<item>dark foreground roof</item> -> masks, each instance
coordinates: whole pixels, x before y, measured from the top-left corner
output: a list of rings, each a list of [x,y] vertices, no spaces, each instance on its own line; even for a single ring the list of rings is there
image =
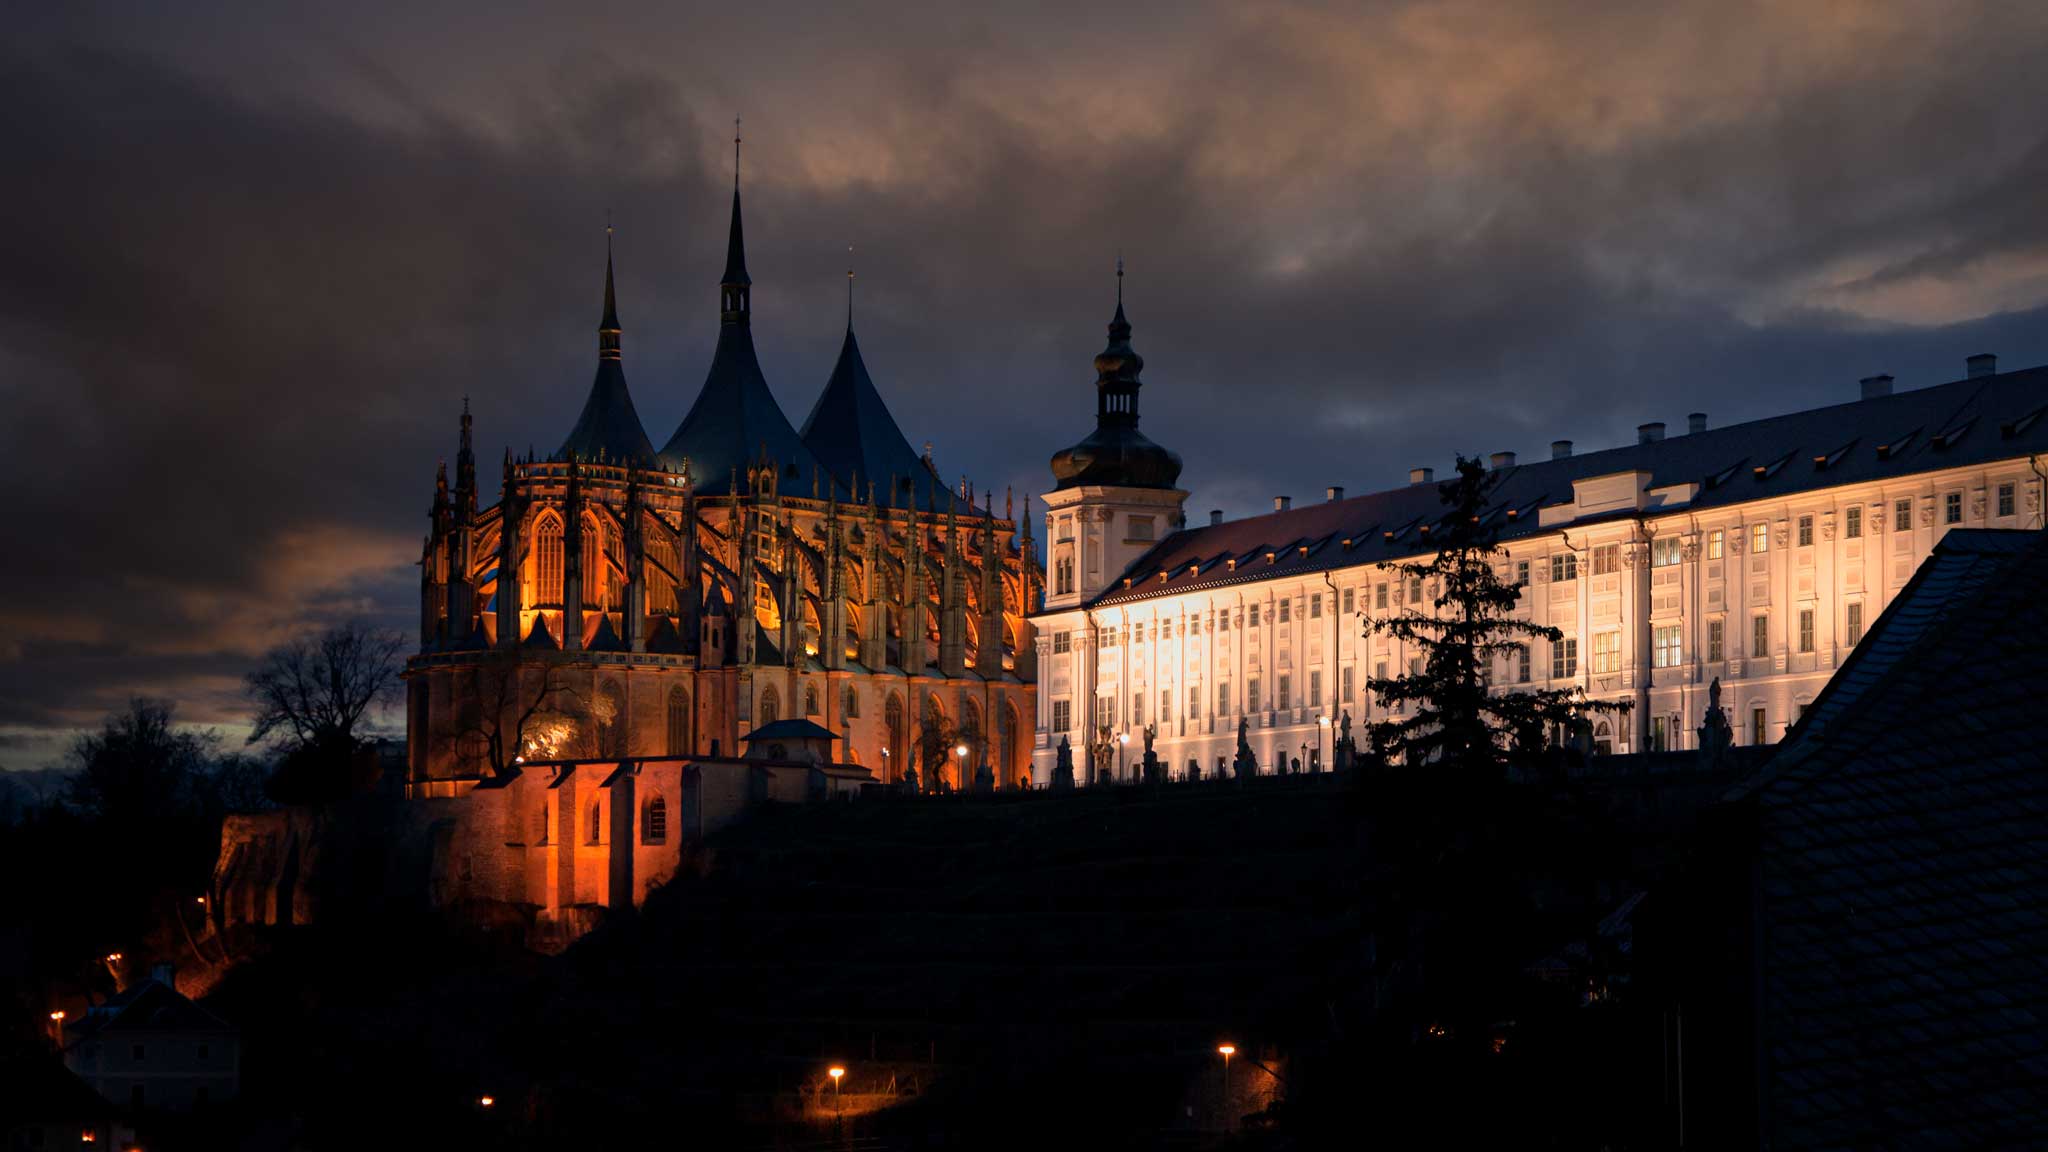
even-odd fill
[[[2043,742],[2041,686],[2048,681],[2048,535],[1959,529],[1947,535],[1761,774],[1739,794],[1756,804],[1766,1142],[1776,1148],[1875,1146],[1955,1147],[2020,1146],[2048,1131],[2048,742]]]
[[[777,721],[758,727],[742,736],[741,741],[749,743],[766,740],[782,740],[786,741],[819,739],[836,740],[838,735],[808,719],[792,718]]]
[[[1536,509],[1572,501],[1574,480],[1634,471],[1648,472],[1650,488],[1697,484],[1700,489],[1683,508],[1694,510],[1789,496],[1805,491],[2048,452],[2048,367],[2037,367],[1873,398],[1640,444],[1503,468],[1492,500],[1503,540],[1544,534]],[[1130,566],[1131,589],[1114,584],[1092,603],[1107,604],[1412,556],[1429,551],[1419,527],[1437,524],[1446,513],[1436,483],[1422,484],[1174,532]]]
[[[74,1034],[79,1039],[95,1035],[140,1031],[178,1031],[233,1032],[233,1027],[159,980],[150,978],[113,997],[90,1012]]]

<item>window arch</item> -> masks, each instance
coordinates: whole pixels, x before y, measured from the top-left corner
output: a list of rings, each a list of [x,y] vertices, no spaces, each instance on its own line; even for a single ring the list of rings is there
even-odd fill
[[[763,689],[760,699],[760,704],[756,721],[757,726],[773,723],[779,719],[779,695],[772,685]]]
[[[549,515],[542,518],[535,531],[535,547],[537,588],[536,605],[560,606],[563,598],[564,570],[564,549],[562,524],[555,516]]]
[[[816,685],[807,685],[804,694],[804,713],[807,717],[820,715],[819,700]]]
[[[585,604],[605,609],[609,608],[606,540],[602,525],[593,517],[585,516],[583,520],[581,552],[582,598]]]
[[[544,801],[539,812],[538,843],[544,845],[550,842],[552,827],[552,808]]]
[[[598,800],[593,799],[588,809],[587,822],[587,842],[592,845],[601,843],[602,828],[601,805]]]
[[[667,751],[670,756],[686,756],[694,753],[691,704],[689,694],[679,685],[671,688],[668,695],[666,716],[667,724]]]
[[[850,683],[845,686],[843,695],[842,718],[856,718],[860,715],[858,693],[854,685]]]
[[[648,800],[643,821],[643,843],[652,844],[665,843],[667,827],[667,807],[664,798],[658,794]]]

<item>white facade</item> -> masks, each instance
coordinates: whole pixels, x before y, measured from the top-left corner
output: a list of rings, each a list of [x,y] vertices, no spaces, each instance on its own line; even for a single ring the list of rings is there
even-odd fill
[[[1544,500],[1506,512],[1505,575],[1526,583],[1519,614],[1565,634],[1495,668],[1497,685],[1580,686],[1592,698],[1634,701],[1626,718],[1604,718],[1595,741],[1614,753],[1695,747],[1710,682],[1719,678],[1739,744],[1778,741],[1950,527],[2041,528],[2042,480],[2029,464],[2043,430],[2034,425],[2048,399],[2048,371],[2000,377],[2002,407],[1948,428],[1913,428],[1920,449],[1978,440],[1951,468],[1926,453],[1894,475],[1823,484],[1847,452],[1883,461],[1917,443],[1894,417],[1930,407],[1890,404],[1941,389],[1821,410],[1815,424],[1842,430],[1823,450],[1777,456],[1719,448],[1731,469],[1679,484],[1647,466],[1600,472],[1598,462],[1682,458],[1688,438],[1646,434],[1639,447],[1557,460],[1546,483],[1529,467],[1522,486],[1544,485]],[[1424,530],[1384,509],[1415,506],[1418,486],[1212,526],[1150,550],[1116,540],[1115,524],[1144,496],[1177,504],[1182,493],[1070,490],[1049,497],[1047,609],[1037,618],[1040,685],[1034,781],[1049,782],[1061,737],[1071,740],[1077,778],[1086,780],[1087,746],[1107,725],[1113,742],[1127,735],[1126,776],[1147,724],[1157,725],[1157,752],[1176,778],[1195,760],[1208,777],[1231,759],[1241,718],[1264,773],[1287,759],[1326,763],[1342,716],[1359,725],[1382,716],[1366,680],[1403,671],[1419,654],[1389,637],[1367,635],[1367,620],[1399,611],[1417,593],[1380,564],[1429,557]],[[1073,593],[1054,597],[1064,542],[1080,565]],[[1768,440],[1763,424],[1718,430],[1719,442],[1738,446]],[[1795,489],[1748,500],[1729,498],[1751,484]]]

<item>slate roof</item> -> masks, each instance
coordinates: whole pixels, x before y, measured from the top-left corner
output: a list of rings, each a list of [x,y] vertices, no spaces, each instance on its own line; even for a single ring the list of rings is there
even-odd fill
[[[874,384],[861,355],[855,334],[849,323],[837,361],[826,386],[802,426],[801,437],[816,459],[858,499],[864,499],[872,480],[879,502],[931,506],[935,501],[934,488],[943,490],[944,484],[907,441]]]
[[[150,977],[92,1009],[74,1032],[77,1041],[95,1035],[145,1031],[199,1031],[227,1034],[236,1031],[233,1027],[161,981]]]
[[[1766,1142],[1776,1148],[2018,1146],[2048,1132],[2048,745],[2042,738],[2041,684],[2048,683],[2048,534],[1957,530],[1946,536],[1760,775],[1740,792],[1756,805]]]
[[[754,729],[741,737],[742,741],[750,743],[766,740],[794,741],[819,739],[834,740],[839,738],[835,733],[812,721],[802,718],[791,718],[772,722]]]
[[[607,460],[649,467],[656,462],[656,454],[630,397],[618,349],[620,327],[617,315],[612,260],[608,252],[606,269],[604,310],[600,325],[600,357],[594,381],[577,422],[557,453],[559,459]]]
[[[1492,508],[1503,541],[1542,534],[1537,509],[1572,501],[1574,480],[1638,470],[1651,473],[1650,487],[1700,484],[1689,510],[1791,496],[1805,491],[2048,452],[2048,366],[1980,377],[1618,448],[1503,468]],[[1132,589],[1114,583],[1090,604],[1109,604],[1414,556],[1430,551],[1419,526],[1437,524],[1446,513],[1436,483],[1421,484],[1179,531],[1165,538],[1126,569]],[[1277,563],[1265,563],[1267,551],[1277,552]],[[1226,560],[1240,560],[1233,573]]]

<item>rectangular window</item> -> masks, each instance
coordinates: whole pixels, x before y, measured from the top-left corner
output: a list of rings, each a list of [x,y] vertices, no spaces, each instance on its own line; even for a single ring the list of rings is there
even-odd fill
[[[2015,485],[2010,483],[2000,484],[1997,490],[1997,517],[2012,517],[2015,513]]]
[[[1770,541],[1768,523],[1760,522],[1749,526],[1750,540],[1750,552],[1757,554],[1768,553]]]
[[[1751,658],[1765,658],[1769,651],[1769,620],[1767,614],[1759,614],[1753,618],[1752,631]]]
[[[1290,708],[1292,703],[1291,696],[1291,675],[1283,673],[1277,677],[1277,707],[1282,710]]]
[[[1667,717],[1660,715],[1650,717],[1649,752],[1663,752],[1669,750],[1670,729]]]
[[[1054,632],[1052,639],[1052,650],[1054,654],[1064,654],[1069,652],[1071,648],[1071,634],[1066,631]]]
[[[1814,651],[1814,610],[1809,608],[1800,610],[1798,618],[1798,643],[1800,653],[1810,653]]]
[[[1260,682],[1258,677],[1247,677],[1247,711],[1256,712],[1260,710]]]
[[[1719,662],[1725,659],[1725,621],[1717,619],[1708,622],[1707,648],[1708,646],[1707,658],[1708,662]]]
[[[1567,635],[1552,643],[1552,679],[1564,679],[1575,677],[1577,673],[1577,637]]]
[[[1530,562],[1525,559],[1516,561],[1516,575],[1515,582],[1518,587],[1526,587],[1530,581]]]
[[[1768,728],[1767,713],[1764,707],[1759,706],[1752,709],[1751,714],[1751,743],[1756,746],[1762,746],[1768,743]]]
[[[1844,530],[1846,539],[1858,539],[1862,537],[1863,531],[1863,508],[1859,505],[1851,505],[1844,510]]]
[[[1147,516],[1133,516],[1129,517],[1127,539],[1134,541],[1150,541],[1154,539],[1154,518]]]
[[[1100,631],[1100,648],[1105,649],[1112,649],[1117,647],[1121,633],[1121,629],[1117,627],[1106,627]]]
[[[1145,642],[1146,625],[1142,623],[1133,624],[1133,643],[1141,645]]]
[[[1142,728],[1145,723],[1144,704],[1145,698],[1142,692],[1132,695],[1131,724],[1133,728]]]
[[[1187,691],[1187,720],[1192,721],[1199,719],[1199,704],[1200,694],[1199,687],[1195,685],[1189,685]]]
[[[1285,623],[1291,621],[1291,597],[1279,600],[1277,607],[1278,614],[1277,618],[1278,622]]]
[[[1563,582],[1576,580],[1577,576],[1576,554],[1567,552],[1551,555],[1551,578],[1553,582]]]
[[[1593,664],[1592,671],[1596,674],[1611,674],[1620,671],[1620,636],[1618,632],[1604,631],[1595,634],[1593,638]]]
[[[1342,613],[1348,616],[1355,612],[1355,589],[1348,588],[1343,591],[1342,598]]]
[[[1248,626],[1255,628],[1259,626],[1260,622],[1260,605],[1254,604],[1249,607],[1249,613]]]
[[[1659,668],[1673,668],[1681,665],[1681,652],[1680,629],[1679,625],[1665,625],[1654,628],[1654,667]]]
[[[1418,576],[1410,578],[1408,597],[1412,604],[1421,604],[1424,598],[1422,578]]]
[[[1944,524],[1951,525],[1961,523],[1962,519],[1962,494],[1958,492],[1951,492],[1944,495]]]
[[[1187,632],[1189,636],[1200,636],[1202,629],[1202,621],[1200,616],[1191,617],[1188,623]]]
[[[1667,567],[1679,564],[1681,560],[1682,546],[1680,539],[1674,536],[1653,539],[1651,547],[1651,562],[1653,567]]]
[[[1850,602],[1845,607],[1845,637],[1847,644],[1852,647],[1859,643],[1863,633],[1863,605],[1859,602]]]
[[[1797,543],[1799,547],[1810,547],[1813,543],[1813,516],[1809,514],[1799,517],[1797,521]]]
[[[1322,611],[1322,598],[1320,592],[1311,596],[1310,601],[1310,619],[1321,619]]]
[[[1159,640],[1163,641],[1170,640],[1172,635],[1172,620],[1166,620],[1159,623],[1157,629],[1157,635]]]
[[[1221,716],[1228,715],[1231,711],[1231,690],[1228,682],[1219,682],[1217,686],[1216,705],[1216,715]]]
[[[1375,662],[1374,678],[1384,680],[1387,678],[1388,666],[1385,660]]]
[[[1593,551],[1593,575],[1598,576],[1618,573],[1620,566],[1620,550],[1618,544],[1597,545]]]
[[[1171,690],[1161,690],[1159,699],[1158,722],[1163,725],[1171,723]]]
[[[1306,703],[1311,707],[1320,707],[1323,703],[1321,674],[1320,670],[1312,670],[1310,674],[1309,691],[1309,697]]]
[[[1053,701],[1052,708],[1052,731],[1064,733],[1069,731],[1071,726],[1071,702],[1063,699]]]
[[[1719,560],[1723,558],[1725,545],[1725,534],[1723,530],[1716,529],[1709,533],[1707,539],[1707,560]]]
[[[1898,531],[1906,531],[1911,529],[1912,523],[1912,499],[1896,500],[1894,508],[1894,529]]]
[[[1383,610],[1388,609],[1388,584],[1380,583],[1375,586],[1375,608]]]
[[[1096,724],[1098,728],[1114,728],[1116,724],[1116,697],[1104,695],[1096,697]]]
[[[1424,658],[1420,656],[1416,656],[1410,658],[1408,669],[1408,675],[1411,677],[1419,677],[1423,674],[1424,666]]]
[[[1349,705],[1354,693],[1354,675],[1352,667],[1347,666],[1341,669],[1340,676],[1341,704]]]
[[[1522,645],[1516,650],[1517,673],[1517,683],[1526,684],[1531,682],[1531,658],[1530,651],[1527,645]]]

